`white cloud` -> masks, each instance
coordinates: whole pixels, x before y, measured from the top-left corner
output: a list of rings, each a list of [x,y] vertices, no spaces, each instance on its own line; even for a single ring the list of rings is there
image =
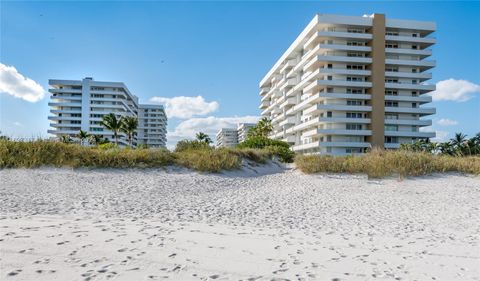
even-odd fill
[[[458,121],[452,120],[447,118],[443,118],[439,120],[436,123],[441,126],[450,126],[457,125],[458,123]]]
[[[23,127],[23,124],[17,121],[16,121],[12,123],[14,124],[14,125],[18,127]]]
[[[215,111],[219,108],[219,103],[215,101],[210,102],[206,102],[202,96],[191,97],[181,96],[171,98],[159,97],[152,97],[150,100],[151,102],[160,103],[165,105],[166,113],[169,118],[178,118],[185,119],[190,118],[194,116],[199,116],[206,115]]]
[[[420,130],[422,132],[435,132],[436,136],[435,137],[431,139],[431,141],[436,142],[443,142],[447,140],[448,140],[448,138],[449,132],[440,130],[434,130],[433,128],[429,127],[421,127]]]
[[[25,77],[17,71],[15,67],[5,65],[0,62],[0,93],[7,94],[19,98],[23,99],[29,102],[36,102],[42,99],[45,95],[45,91],[42,86],[33,80],[29,78]]]
[[[200,131],[205,133],[209,135],[211,139],[215,141],[216,134],[219,129],[227,127],[228,128],[236,127],[238,123],[255,123],[261,118],[257,116],[226,117],[220,117],[208,116],[210,117],[198,118],[193,118],[183,121],[177,125],[174,131],[167,132],[168,147],[172,149],[178,140],[185,139],[191,139],[195,138],[195,134]]]
[[[434,101],[450,101],[463,102],[467,101],[472,98],[474,94],[480,94],[480,85],[464,80],[451,79],[440,81],[436,83],[436,90],[430,93]]]

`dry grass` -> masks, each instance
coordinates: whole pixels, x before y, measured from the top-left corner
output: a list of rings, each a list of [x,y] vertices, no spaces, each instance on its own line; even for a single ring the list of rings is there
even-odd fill
[[[177,152],[173,152],[163,149],[102,149],[94,147],[85,147],[75,144],[69,144],[40,140],[27,142],[0,140],[0,168],[32,168],[44,166],[64,167],[119,168],[145,168],[162,167],[170,165],[176,165],[200,171],[213,172],[236,169],[240,167],[242,158],[248,159],[260,163],[265,163],[272,155],[271,151],[255,149],[189,149]]]
[[[298,155],[295,159],[296,166],[304,173],[361,173],[366,174],[372,178],[380,178],[395,175],[399,175],[400,177],[425,175],[433,173],[456,172],[480,175],[480,157],[465,157],[439,156],[421,152],[375,150],[363,156],[342,156],[338,157],[314,155]]]

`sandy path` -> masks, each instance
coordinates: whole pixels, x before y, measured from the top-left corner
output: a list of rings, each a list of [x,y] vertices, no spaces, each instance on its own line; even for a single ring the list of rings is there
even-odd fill
[[[202,280],[270,280],[274,279],[307,280],[480,280],[480,179],[455,175],[426,177],[401,181],[393,179],[372,181],[360,176],[309,176],[293,171],[247,178],[241,172],[222,175],[203,175],[183,171],[137,171],[121,172],[117,170],[75,171],[60,169],[41,169],[37,170],[0,170],[0,250],[1,280]]]

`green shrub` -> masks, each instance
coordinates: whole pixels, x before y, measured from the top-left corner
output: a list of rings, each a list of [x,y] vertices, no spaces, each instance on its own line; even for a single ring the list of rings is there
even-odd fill
[[[258,136],[248,137],[245,141],[237,145],[237,148],[243,149],[244,148],[262,149],[269,146],[277,146],[282,147],[289,148],[289,144],[285,142],[278,140],[274,140],[266,137]]]
[[[207,142],[195,140],[182,140],[178,142],[177,142],[175,150],[175,152],[179,152],[189,150],[190,150],[211,149],[213,148],[207,143]]]
[[[289,148],[284,146],[280,146],[272,145],[270,146],[266,146],[264,149],[271,153],[272,155],[277,156],[280,161],[286,163],[291,163],[293,162],[295,157],[295,153]]]

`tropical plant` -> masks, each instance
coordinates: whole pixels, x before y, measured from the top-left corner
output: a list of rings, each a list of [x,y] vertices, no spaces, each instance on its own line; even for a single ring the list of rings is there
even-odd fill
[[[92,134],[90,134],[89,139],[90,143],[95,144],[93,145],[98,145],[104,143],[105,141],[105,140],[109,141],[107,139],[104,139],[102,135]]]
[[[80,130],[77,136],[80,140],[80,145],[84,145],[85,144],[85,140],[89,138],[90,134],[88,132],[81,130]]]
[[[247,138],[254,137],[268,137],[273,130],[273,126],[271,122],[268,118],[264,117],[263,118],[259,120],[255,126],[249,130],[247,134]]]
[[[3,136],[1,130],[0,132],[0,140],[10,140],[10,138],[8,136],[4,135]]]
[[[197,140],[185,140],[187,139],[177,142],[175,149],[175,152],[180,152],[190,150],[195,150],[212,149],[212,147],[207,143],[203,141]]]
[[[72,141],[71,137],[68,135],[64,135],[60,136],[60,141],[63,143],[71,143]]]
[[[122,117],[118,118],[116,116],[113,112],[109,114],[105,115],[104,114],[103,119],[101,124],[107,129],[111,131],[112,131],[115,140],[115,144],[119,145],[118,144],[118,133],[122,126]]]
[[[434,143],[436,142],[430,142],[427,138],[426,140],[422,139],[410,144],[401,144],[401,149],[406,150],[418,152],[427,152],[437,154],[449,155],[454,156],[461,156],[480,155],[480,133],[478,133],[472,138],[468,139],[466,134],[460,133],[456,133],[454,137],[450,139],[450,141]]]
[[[136,132],[138,125],[138,119],[135,117],[129,116],[122,118],[121,126],[120,130],[126,134],[129,142],[129,146],[133,147],[133,137],[136,133]]]
[[[198,132],[196,135],[196,140],[209,144],[213,143],[212,142],[211,138],[206,134],[202,132]]]

